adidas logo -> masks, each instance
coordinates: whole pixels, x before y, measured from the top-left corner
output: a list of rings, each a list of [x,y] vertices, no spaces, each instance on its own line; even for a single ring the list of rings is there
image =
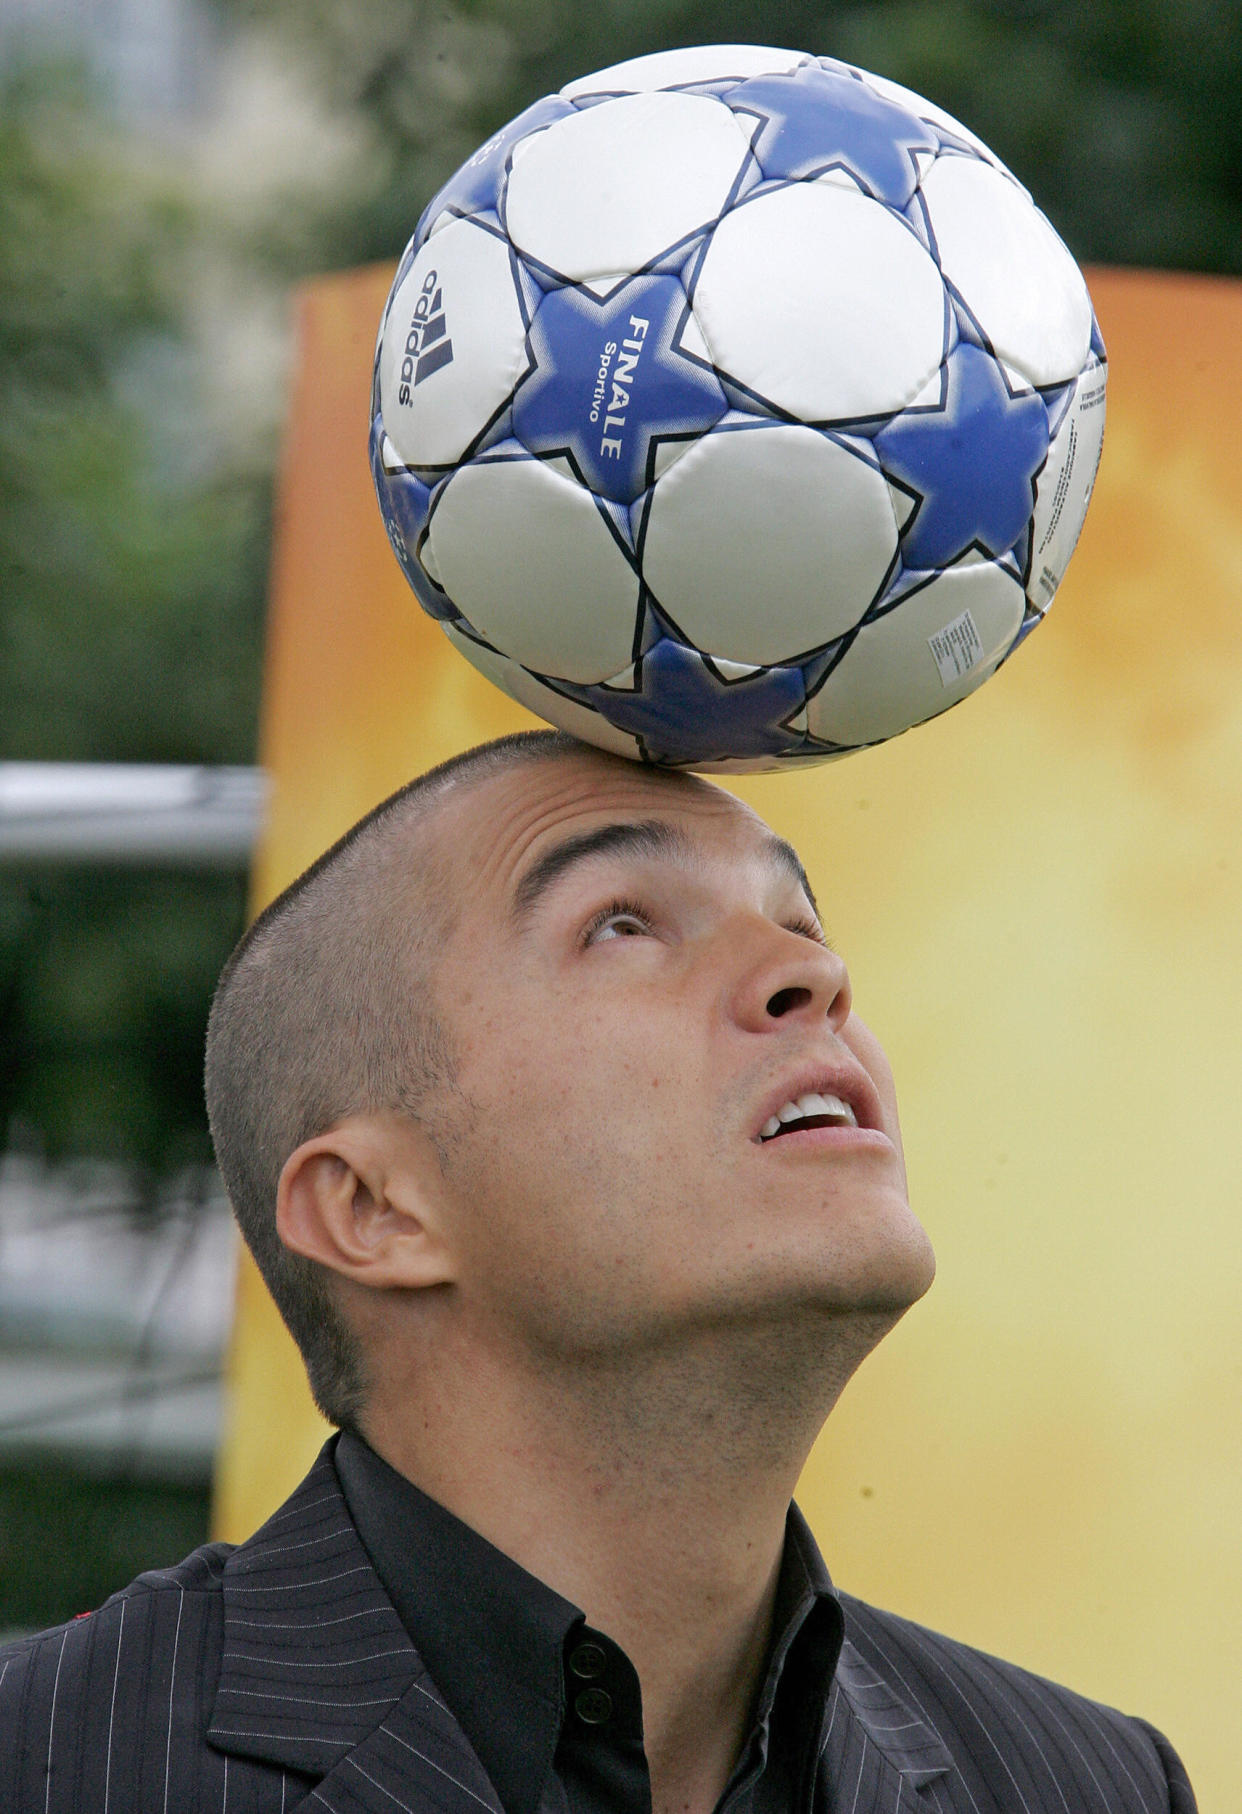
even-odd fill
[[[399,375],[398,401],[403,405],[411,404],[413,389],[453,360],[453,344],[449,338],[437,271],[433,268],[426,275],[412,315]]]

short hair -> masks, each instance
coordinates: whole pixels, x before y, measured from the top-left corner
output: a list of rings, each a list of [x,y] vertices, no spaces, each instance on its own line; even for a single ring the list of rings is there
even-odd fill
[[[327,1268],[286,1248],[277,1234],[275,1211],[280,1172],[295,1149],[351,1114],[392,1110],[417,1120],[429,1090],[452,1077],[453,1051],[434,1006],[430,954],[450,928],[456,911],[426,828],[450,786],[473,786],[516,764],[598,754],[562,732],[531,730],[474,747],[414,779],[367,814],[258,916],[230,956],[217,985],[208,1024],[205,1075],[207,1109],[217,1161],[243,1236],[304,1361],[315,1402],[328,1420],[346,1428],[356,1423],[367,1393],[365,1357],[335,1298]]]

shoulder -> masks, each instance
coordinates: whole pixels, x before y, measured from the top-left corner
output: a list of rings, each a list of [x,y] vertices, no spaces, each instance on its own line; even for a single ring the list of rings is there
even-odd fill
[[[1061,1806],[1067,1788],[1074,1787],[1083,1807],[1170,1811],[1174,1814],[1194,1814],[1195,1802],[1179,1758],[1165,1739],[1146,1723],[978,1649],[842,1594],[846,1640],[865,1671],[871,1671],[940,1737],[965,1781],[1000,1799],[1001,1805]]]
[[[209,1543],[173,1567],[145,1572],[95,1610],[78,1616],[60,1626],[0,1645],[0,1754],[12,1754],[10,1745],[21,1742],[23,1730],[47,1729],[51,1720],[87,1719],[89,1705],[103,1695],[110,1702],[118,1693],[130,1698],[168,1690],[172,1660],[183,1644],[201,1655],[219,1634],[221,1602],[220,1581],[232,1546]]]

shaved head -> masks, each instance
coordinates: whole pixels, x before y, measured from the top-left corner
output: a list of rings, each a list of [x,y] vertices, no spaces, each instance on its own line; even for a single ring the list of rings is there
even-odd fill
[[[276,1232],[275,1209],[279,1177],[291,1152],[352,1114],[392,1111],[418,1119],[429,1091],[452,1075],[453,1052],[433,999],[434,956],[451,931],[458,907],[435,832],[439,805],[511,766],[583,757],[583,746],[560,732],[527,732],[478,747],[426,773],[376,807],[258,916],[230,958],[216,990],[207,1036],[206,1097],[217,1160],[244,1237],[304,1359],[315,1400],[330,1422],[354,1423],[365,1392],[364,1358],[340,1313],[325,1268],[285,1248]]]
[[[208,1029],[207,1098],[218,1161],[244,1235],[303,1356],[316,1402],[332,1422],[370,1430],[372,1418],[405,1413],[455,1352],[473,1366],[503,1354],[524,1378],[646,1354],[760,1327],[785,1366],[794,1335],[819,1355],[827,1323],[858,1335],[828,1348],[848,1369],[930,1282],[930,1248],[909,1207],[892,1079],[881,1049],[855,1015],[845,962],[827,945],[798,855],[747,804],[703,779],[637,765],[547,731],[486,744],[414,781],[369,814],[259,916],[222,974]],[[828,1123],[765,1139],[790,1110]]]

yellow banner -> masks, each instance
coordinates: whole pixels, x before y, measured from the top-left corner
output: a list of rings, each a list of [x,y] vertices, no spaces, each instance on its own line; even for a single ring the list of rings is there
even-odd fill
[[[736,785],[801,851],[854,978],[859,1009],[885,1039],[901,1089],[913,1189],[941,1258],[938,1285],[858,1377],[813,1456],[799,1494],[838,1580],[853,1591],[1156,1721],[1182,1749],[1206,1812],[1233,1806],[1242,1704],[1242,1336],[1242,491],[1242,284],[1199,278],[1101,270],[1090,281],[1112,362],[1105,460],[1081,547],[1047,623],[981,694],[936,722],[838,765]],[[262,750],[275,792],[253,900],[260,907],[364,811],[414,773],[473,743],[534,722],[471,670],[417,606],[385,542],[364,456],[371,350],[390,271],[370,270],[316,282],[302,299],[301,346],[279,502]],[[229,1424],[218,1471],[218,1533],[243,1538],[294,1485],[324,1434],[287,1338],[250,1264],[241,1270]]]

